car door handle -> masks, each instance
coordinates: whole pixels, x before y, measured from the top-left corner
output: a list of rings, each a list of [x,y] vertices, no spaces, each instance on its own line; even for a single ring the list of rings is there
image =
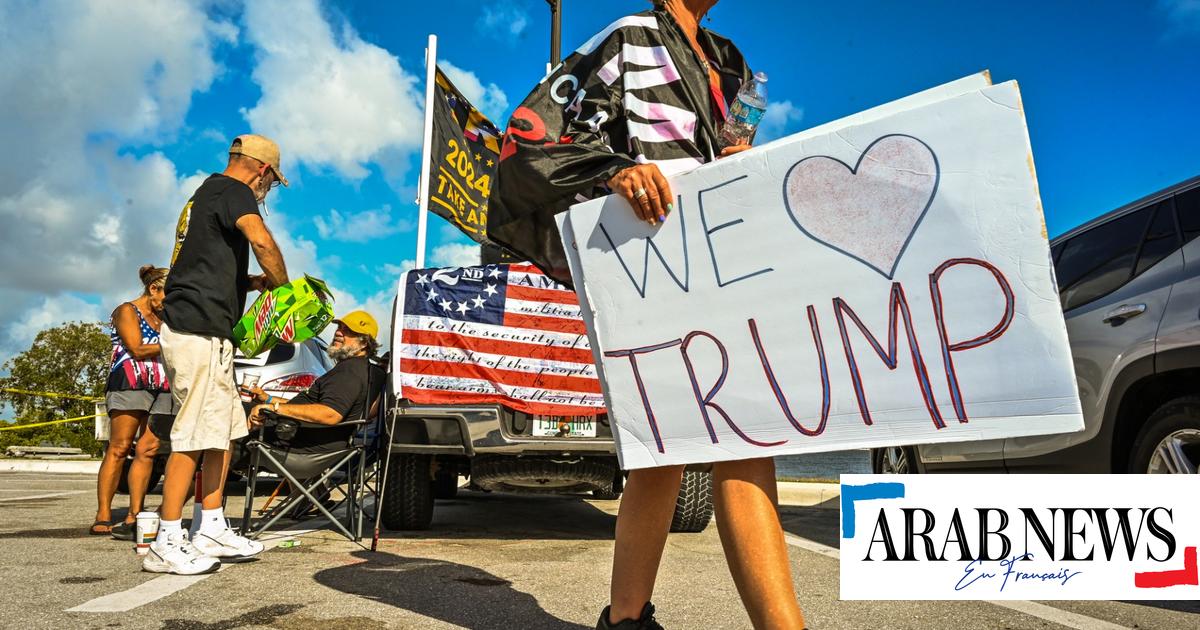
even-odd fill
[[[1117,307],[1105,314],[1105,316],[1102,322],[1114,325],[1120,324],[1124,321],[1142,314],[1147,310],[1147,305],[1143,303],[1141,304],[1127,304]]]

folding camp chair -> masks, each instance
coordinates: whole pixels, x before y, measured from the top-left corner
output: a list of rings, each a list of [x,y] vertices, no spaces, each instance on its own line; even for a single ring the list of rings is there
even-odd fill
[[[350,540],[357,542],[362,538],[365,497],[369,479],[375,476],[366,469],[376,461],[370,455],[376,442],[362,429],[374,421],[379,405],[380,395],[372,403],[362,419],[345,420],[335,425],[311,423],[267,412],[256,436],[248,437],[243,445],[250,455],[245,505],[241,533],[254,539],[288,514],[314,507]],[[314,431],[353,427],[343,448],[330,452],[313,454],[291,452],[287,446],[264,441],[267,423],[273,423],[277,435],[286,434],[289,429]],[[279,475],[293,492],[263,516],[264,523],[255,528],[251,526],[253,500],[258,474],[264,468]],[[332,480],[345,483],[344,497],[332,505],[325,505],[324,494],[333,492]],[[344,504],[347,508],[344,521],[334,515]],[[372,384],[368,382],[368,395]]]
[[[313,506],[348,538],[355,541],[360,540],[362,527],[363,479],[366,463],[366,444],[359,438],[357,428],[369,423],[367,419],[347,420],[335,425],[317,424],[266,414],[265,421],[257,436],[247,439],[244,445],[252,457],[247,477],[246,503],[242,524],[242,534],[257,537],[287,515]],[[290,452],[286,446],[269,443],[263,439],[267,422],[276,422],[276,432],[286,432],[290,423],[303,430],[326,430],[336,427],[356,427],[343,448],[335,451],[314,454]],[[264,515],[265,522],[255,528],[251,528],[251,518],[253,495],[259,472],[264,468],[280,476],[292,490],[290,495]],[[325,505],[325,493],[334,491],[326,484],[339,481],[345,484],[345,496],[334,505]],[[344,505],[348,506],[345,519],[340,519],[332,514]]]

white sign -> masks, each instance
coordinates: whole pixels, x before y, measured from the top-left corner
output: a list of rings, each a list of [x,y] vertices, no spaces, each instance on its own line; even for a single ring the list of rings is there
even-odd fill
[[[676,210],[656,228],[639,221],[618,195],[579,204],[559,219],[603,381],[623,467],[632,468],[889,445],[977,440],[1078,431],[1083,425],[1063,317],[1059,305],[1019,91],[1015,82],[990,86],[986,75],[978,75],[724,159],[671,179]]]
[[[841,475],[841,599],[856,600],[1200,600],[1197,548],[1200,544],[1200,507],[1195,502],[1198,480],[1190,475]]]

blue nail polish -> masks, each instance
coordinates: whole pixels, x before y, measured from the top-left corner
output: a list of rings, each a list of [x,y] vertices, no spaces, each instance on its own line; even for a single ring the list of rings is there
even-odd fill
[[[658,218],[660,222],[665,222],[666,218],[666,216],[662,214],[661,213],[658,217]]]

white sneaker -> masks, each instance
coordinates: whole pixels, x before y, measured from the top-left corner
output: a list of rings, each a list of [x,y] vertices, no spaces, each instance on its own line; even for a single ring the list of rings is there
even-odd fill
[[[264,550],[264,545],[239,535],[233,530],[227,527],[217,534],[201,532],[196,534],[193,543],[200,552],[209,557],[233,560],[243,560],[256,556]]]
[[[142,567],[146,572],[169,573],[180,575],[194,575],[214,572],[220,568],[220,561],[202,554],[189,540],[186,531],[181,531],[167,536],[160,535],[150,548],[142,562]]]

